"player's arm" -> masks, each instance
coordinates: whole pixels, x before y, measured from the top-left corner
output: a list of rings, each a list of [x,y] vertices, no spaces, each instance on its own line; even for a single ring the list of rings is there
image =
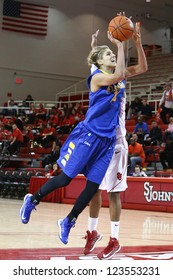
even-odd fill
[[[126,68],[126,78],[141,74],[147,71],[148,70],[148,66],[145,53],[144,52],[141,41],[140,24],[138,21],[135,26],[135,33],[134,31],[133,39],[135,43],[137,51],[138,57],[138,64],[133,66],[130,66]]]
[[[99,32],[99,30],[97,30],[93,35],[92,33],[91,47],[91,49],[95,49],[93,48],[97,47],[97,39]]]
[[[116,46],[118,50],[117,54],[117,58],[116,65],[114,73],[105,75],[105,74],[100,73],[96,75],[93,76],[92,81],[96,88],[92,91],[95,91],[102,86],[107,86],[115,83],[120,81],[125,78],[125,63],[124,52],[123,43],[118,40],[114,38],[113,38],[112,34],[108,31],[108,39]],[[112,56],[112,52],[110,51],[108,51],[107,56]],[[114,57],[110,58],[113,59],[113,58]]]

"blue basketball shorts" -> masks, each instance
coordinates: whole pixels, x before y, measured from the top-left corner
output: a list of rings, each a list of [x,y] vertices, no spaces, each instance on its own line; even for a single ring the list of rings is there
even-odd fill
[[[83,124],[84,123],[79,123],[74,129],[65,142],[61,149],[59,159],[56,161],[65,174],[71,178],[75,177],[79,174],[84,174],[87,179],[93,182],[100,184],[106,172],[110,162],[113,155],[115,144],[115,138],[109,138],[105,137],[103,138],[99,137],[88,130]]]

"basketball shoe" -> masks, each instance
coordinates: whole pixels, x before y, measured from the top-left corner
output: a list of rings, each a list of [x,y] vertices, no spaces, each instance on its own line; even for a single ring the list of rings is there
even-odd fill
[[[94,249],[96,245],[96,243],[102,239],[102,235],[95,230],[91,231],[93,232],[88,231],[86,232],[86,236],[84,237],[86,240],[86,244],[84,250],[84,254],[86,255],[92,252]]]
[[[121,249],[121,245],[120,247],[118,240],[115,238],[111,238],[110,236],[110,240],[107,246],[104,250],[99,253],[98,253],[97,257],[100,259],[111,259],[115,253],[116,253]]]
[[[38,203],[36,204],[32,202],[31,201],[32,194],[26,194],[24,198],[24,202],[20,210],[20,218],[22,222],[22,223],[27,224],[29,221],[32,210],[36,210],[36,206]]]
[[[59,219],[58,222],[58,226],[60,231],[59,233],[59,237],[62,243],[67,244],[68,242],[68,238],[71,228],[75,226],[75,221],[69,221],[69,218],[65,218],[63,219]]]

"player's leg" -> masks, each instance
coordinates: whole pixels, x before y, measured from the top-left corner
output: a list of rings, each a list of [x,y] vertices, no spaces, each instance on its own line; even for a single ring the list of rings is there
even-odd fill
[[[75,223],[77,219],[80,214],[85,208],[88,204],[97,191],[99,187],[99,184],[92,182],[88,180],[85,188],[81,193],[77,199],[71,211],[67,216],[66,218],[58,220],[59,232],[59,237],[61,241],[65,244],[69,243],[68,242],[68,238],[71,228],[75,226]]]
[[[99,189],[90,202],[89,207],[88,227],[85,237],[86,241],[86,244],[84,249],[84,253],[85,255],[91,253],[94,249],[98,241],[101,240],[102,236],[97,230],[98,220],[98,218],[101,206],[102,201],[101,194],[101,189],[100,191]]]
[[[22,223],[27,224],[29,221],[31,213],[35,208],[36,210],[36,205],[38,205],[42,198],[54,190],[68,185],[72,179],[73,178],[68,177],[64,172],[60,172],[62,173],[58,176],[56,176],[47,181],[40,189],[38,192],[33,195],[31,194],[27,194],[24,198],[24,202],[20,210],[20,218],[22,222]]]
[[[108,169],[108,172],[110,168],[110,170],[109,175],[107,172],[107,179],[105,183],[107,187],[109,202],[110,215],[110,219],[111,235],[107,246],[97,255],[99,259],[108,259],[112,258],[114,254],[120,250],[119,239],[119,231],[121,211],[122,207],[121,202],[121,198],[120,196],[121,192],[125,191],[127,187],[127,165],[128,151],[128,147],[126,141],[120,139],[118,144],[117,144],[115,148],[115,152],[110,165]]]
[[[110,192],[112,193],[108,193],[109,200],[110,218],[111,235],[110,238],[108,245],[104,248],[104,250],[99,253],[98,256],[99,259],[108,259],[112,258],[114,254],[120,250],[119,239],[119,229],[121,210],[121,204],[120,193],[118,192]]]

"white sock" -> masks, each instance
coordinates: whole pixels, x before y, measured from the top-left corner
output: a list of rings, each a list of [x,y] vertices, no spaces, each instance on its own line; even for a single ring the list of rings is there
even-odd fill
[[[98,219],[99,218],[93,218],[89,217],[88,220],[88,229],[91,233],[92,231],[97,229]]]
[[[120,222],[119,221],[117,222],[111,221],[111,236],[112,238],[116,238],[118,241],[119,235],[119,226]]]

